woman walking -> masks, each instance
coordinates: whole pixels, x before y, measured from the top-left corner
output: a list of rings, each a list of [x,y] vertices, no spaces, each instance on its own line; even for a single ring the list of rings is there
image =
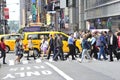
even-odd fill
[[[87,55],[87,59],[91,59],[91,58],[88,52],[88,49],[90,49],[90,46],[87,40],[87,39],[86,35],[83,35],[82,46],[83,49],[82,54],[81,60],[78,62],[83,62],[83,60],[85,56],[86,55]]]
[[[6,46],[4,42],[4,36],[3,38],[2,36],[0,45],[1,49],[1,57],[3,57],[3,64],[8,64],[5,62],[6,54]]]
[[[22,45],[19,38],[17,40],[16,38],[15,44],[15,48],[16,56],[17,56],[15,60],[16,63],[16,60],[19,64],[20,62],[20,60],[23,56],[23,52]]]
[[[48,42],[46,37],[43,37],[43,40],[41,42],[41,46],[40,47],[42,52],[41,56],[42,58],[42,60],[47,51],[48,46]]]

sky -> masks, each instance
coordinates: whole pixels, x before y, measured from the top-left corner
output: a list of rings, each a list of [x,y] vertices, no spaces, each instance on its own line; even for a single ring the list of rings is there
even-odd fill
[[[19,0],[6,0],[7,2],[7,6],[9,9],[9,19],[7,20],[19,20],[19,19],[20,11],[19,13],[20,10],[19,5],[20,7],[19,2]]]

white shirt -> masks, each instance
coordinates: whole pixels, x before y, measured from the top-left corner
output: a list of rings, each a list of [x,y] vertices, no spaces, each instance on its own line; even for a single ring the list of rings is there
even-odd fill
[[[110,38],[110,45],[113,45],[113,34]]]
[[[41,48],[45,48],[43,47],[47,48],[48,46],[48,41],[46,41],[43,43],[42,41]]]

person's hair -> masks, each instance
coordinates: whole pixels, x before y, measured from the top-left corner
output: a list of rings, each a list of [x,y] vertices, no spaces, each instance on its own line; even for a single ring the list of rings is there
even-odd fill
[[[4,41],[4,37],[2,37],[1,40],[2,43]]]
[[[108,33],[113,33],[110,29]]]

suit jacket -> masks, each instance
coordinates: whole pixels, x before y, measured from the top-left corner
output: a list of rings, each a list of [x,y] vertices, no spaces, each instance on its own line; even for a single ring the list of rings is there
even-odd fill
[[[113,37],[112,42],[112,46],[115,48],[117,48],[117,38],[114,34],[113,36],[112,39]],[[111,46],[110,41],[111,37],[109,35],[108,40],[108,47]]]

